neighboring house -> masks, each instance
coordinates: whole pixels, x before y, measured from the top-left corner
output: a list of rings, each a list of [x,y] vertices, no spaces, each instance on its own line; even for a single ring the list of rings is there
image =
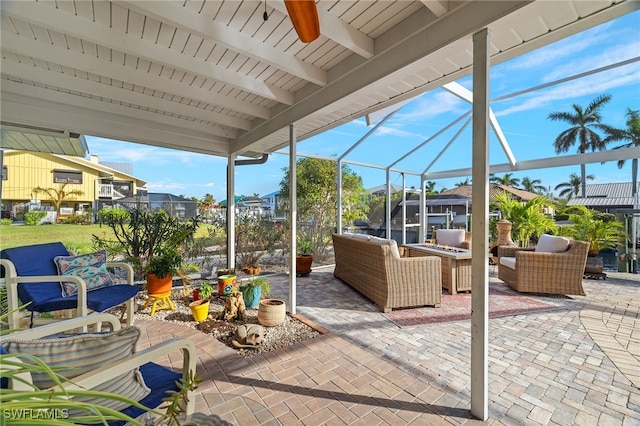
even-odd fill
[[[19,219],[31,208],[38,208],[46,210],[53,210],[53,204],[44,193],[34,194],[33,189],[37,187],[58,189],[66,182],[66,191],[77,190],[82,191],[82,195],[70,197],[62,203],[60,212],[63,216],[92,209],[96,211],[99,201],[112,200],[146,192],[147,182],[117,169],[100,164],[96,155],[89,160],[78,157],[32,152],[5,150],[2,174],[2,210]]]
[[[280,197],[280,190],[262,196],[263,203],[262,201],[261,207],[263,212],[263,216],[273,220],[285,220],[287,216],[281,211],[279,211]]]

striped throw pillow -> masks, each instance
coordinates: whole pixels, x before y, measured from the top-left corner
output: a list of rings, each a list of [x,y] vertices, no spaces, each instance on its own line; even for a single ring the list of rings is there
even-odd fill
[[[135,326],[116,331],[103,333],[85,333],[59,337],[53,337],[31,340],[20,340],[8,338],[3,341],[3,346],[9,354],[28,354],[38,357],[58,374],[71,381],[76,377],[105,365],[123,360],[135,353],[135,346],[141,331]],[[146,385],[139,371],[135,369],[115,377],[100,385],[96,386],[93,390],[114,393],[139,401],[149,394],[150,390]],[[101,405],[119,411],[131,405],[124,402],[99,398],[75,397],[74,400]],[[46,372],[39,373],[32,373],[33,384],[40,389],[46,389],[56,384]],[[25,362],[29,361],[23,358]]]

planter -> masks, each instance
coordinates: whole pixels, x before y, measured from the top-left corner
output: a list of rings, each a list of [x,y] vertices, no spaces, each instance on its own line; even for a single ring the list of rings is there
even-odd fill
[[[296,260],[296,276],[308,276],[311,272],[311,267],[313,260],[313,255],[297,255]]]
[[[262,295],[262,288],[259,286],[252,286],[248,285],[243,287],[240,287],[246,307],[254,308],[258,306]]]
[[[158,278],[154,273],[148,273],[147,278],[146,289],[149,294],[162,294],[170,292],[172,288],[173,282],[173,278],[170,274],[164,278]]]
[[[243,272],[248,275],[259,275],[261,271],[261,267],[253,266],[249,266],[242,269]]]
[[[227,296],[233,293],[237,288],[237,277],[234,275],[223,275],[218,277],[218,294]]]
[[[594,273],[599,274],[603,272],[604,262],[603,257],[592,256],[588,256],[585,267],[585,273]]]
[[[258,309],[258,320],[261,325],[269,327],[281,325],[284,321],[286,313],[286,306],[284,300],[272,299],[265,299],[260,301]]]
[[[204,300],[200,299],[190,303],[188,308],[190,308],[195,321],[201,322],[207,319],[209,313],[209,309],[210,303],[208,300]]]

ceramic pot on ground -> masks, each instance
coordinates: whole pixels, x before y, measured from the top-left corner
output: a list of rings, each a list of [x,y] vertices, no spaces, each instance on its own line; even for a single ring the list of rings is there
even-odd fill
[[[311,267],[313,260],[313,255],[297,255],[296,260],[296,276],[308,276],[311,272]]]
[[[262,288],[259,286],[252,286],[246,285],[248,286],[240,287],[243,297],[244,302],[246,307],[254,308],[259,306],[259,304],[262,294]]]
[[[237,277],[234,275],[223,275],[218,277],[218,294],[227,296],[232,294],[233,292],[237,290]]]
[[[207,319],[209,312],[210,301],[206,300],[199,299],[199,300],[194,301],[189,304],[189,308],[190,308],[195,321],[201,322]]]
[[[585,273],[603,273],[604,261],[603,257],[594,256],[588,256],[585,267]]]
[[[258,320],[261,325],[269,327],[281,325],[284,321],[286,313],[286,306],[284,300],[274,299],[265,299],[260,301],[258,309]]]
[[[163,294],[171,291],[172,287],[173,277],[169,275],[163,278],[158,278],[154,273],[148,273],[147,278],[146,289],[149,294]]]

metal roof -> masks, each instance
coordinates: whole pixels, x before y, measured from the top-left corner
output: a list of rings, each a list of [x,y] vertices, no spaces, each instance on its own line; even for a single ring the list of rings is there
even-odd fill
[[[472,69],[472,34],[486,27],[491,31],[490,56],[493,65],[638,9],[640,2],[609,0],[579,1],[318,1],[321,36],[307,45],[299,41],[281,1],[267,1],[268,21],[263,20],[264,1],[35,1],[2,1],[1,120],[65,132],[77,133],[222,156],[235,155],[256,156],[278,150],[289,142],[288,126],[295,122],[299,141],[469,75]]]
[[[636,204],[632,194],[633,184],[630,182],[618,182],[620,183],[590,184],[586,184],[586,198],[580,197],[575,197],[568,201],[567,206],[582,205],[593,207],[633,206]],[[640,189],[640,183],[637,187],[637,193]]]

